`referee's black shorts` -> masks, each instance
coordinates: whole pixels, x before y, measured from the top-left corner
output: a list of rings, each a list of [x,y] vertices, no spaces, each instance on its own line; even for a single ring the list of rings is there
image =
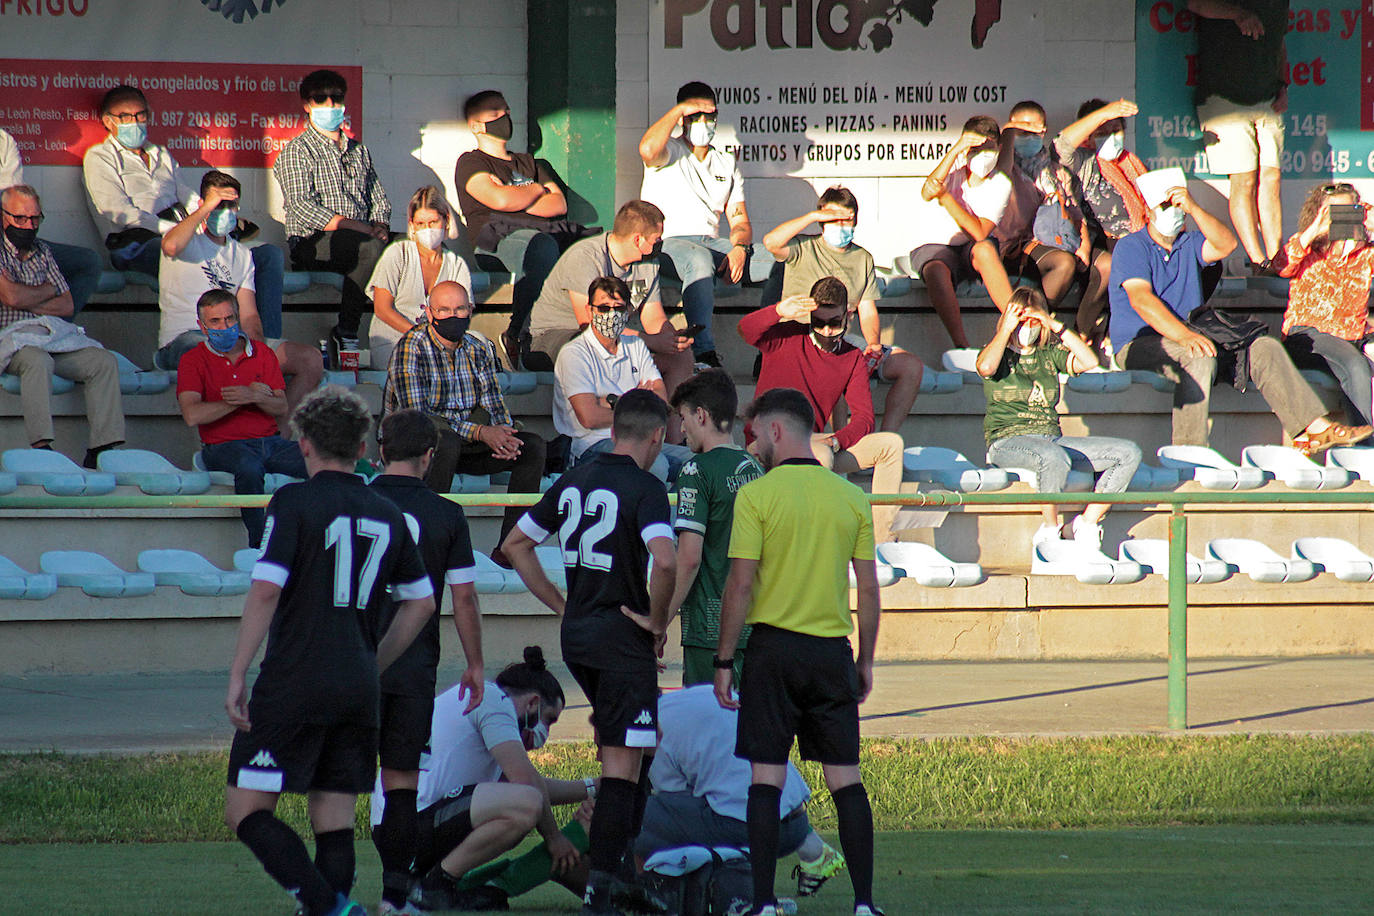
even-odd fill
[[[740,691],[740,704],[735,755],[754,763],[781,765],[787,763],[794,736],[802,758],[833,766],[857,765],[859,761],[859,732],[858,709],[860,686],[848,637],[816,637],[762,624],[755,626],[747,647]]]

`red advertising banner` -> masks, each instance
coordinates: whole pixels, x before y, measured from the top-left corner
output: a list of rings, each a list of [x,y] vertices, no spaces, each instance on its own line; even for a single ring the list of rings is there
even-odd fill
[[[319,65],[230,63],[0,59],[0,127],[13,136],[27,165],[80,165],[85,151],[107,135],[95,111],[104,92],[120,84],[136,85],[147,96],[150,110],[149,135],[152,142],[166,146],[182,167],[270,167],[283,146],[303,129],[306,118],[298,92],[300,79]],[[335,66],[348,82],[346,131],[361,139],[362,109],[362,67]]]

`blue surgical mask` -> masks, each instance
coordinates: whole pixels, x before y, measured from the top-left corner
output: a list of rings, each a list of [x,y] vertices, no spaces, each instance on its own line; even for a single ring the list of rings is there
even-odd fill
[[[227,353],[235,347],[241,335],[240,326],[236,323],[226,328],[220,329],[205,329],[209,344],[217,353]]]
[[[116,139],[124,147],[131,150],[137,150],[143,147],[147,139],[147,125],[143,123],[131,122],[129,123],[119,123],[116,127]]]
[[[339,129],[345,118],[345,106],[318,106],[310,109],[310,117],[313,124],[317,129],[326,132],[332,132]]]
[[[1043,136],[1032,134],[1017,136],[1014,142],[1014,148],[1016,156],[1023,159],[1032,158],[1044,148],[1044,140]]]
[[[213,211],[206,219],[205,226],[208,233],[217,237],[225,237],[237,227],[238,217],[238,211],[233,208],[220,208]]]
[[[846,248],[852,243],[854,232],[854,227],[838,225],[834,223],[827,223],[822,230],[822,236],[825,242],[835,248]]]

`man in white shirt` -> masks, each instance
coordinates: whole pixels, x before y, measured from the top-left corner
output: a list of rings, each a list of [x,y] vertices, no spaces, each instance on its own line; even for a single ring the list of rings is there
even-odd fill
[[[641,198],[657,205],[666,215],[661,265],[682,280],[682,306],[689,326],[702,326],[694,335],[693,350],[698,362],[719,368],[711,326],[714,303],[714,276],[722,273],[734,284],[746,278],[756,284],[768,279],[773,261],[763,246],[755,244],[743,193],[743,180],[734,155],[711,146],[716,127],[717,111],[715,92],[706,84],[695,80],[678,89],[677,104],[647,129],[638,149],[645,167]],[[720,238],[720,216],[728,219],[729,237]]]
[[[647,346],[637,335],[623,333],[629,318],[629,285],[617,277],[599,277],[590,284],[587,294],[590,323],[587,329],[561,348],[555,367],[554,429],[572,438],[571,463],[577,463],[612,449],[611,429],[616,401],[628,390],[644,387],[666,400],[666,388]],[[672,481],[692,453],[686,447],[665,444],[650,471],[665,481]]]
[[[919,228],[918,243],[910,255],[912,267],[925,283],[932,304],[945,327],[955,348],[970,347],[959,311],[954,285],[976,273],[982,278],[990,297],[1000,310],[1012,293],[993,232],[1008,206],[1012,191],[1011,179],[999,168],[1000,128],[995,119],[978,115],[966,122],[961,135],[927,178],[921,191],[924,201],[938,201],[940,208],[924,208],[916,224]]]
[[[100,119],[109,136],[88,150],[83,161],[83,177],[92,219],[109,252],[114,269],[158,276],[161,236],[187,217],[195,189],[186,182],[175,159],[166,148],[149,142],[148,130],[152,114],[141,90],[124,84],[107,91],[99,107]],[[251,250],[256,276],[258,311],[268,337],[280,337],[284,253],[276,245],[262,244]],[[230,230],[238,234],[238,224]]]
[[[176,370],[182,355],[207,339],[197,322],[197,302],[203,293],[216,287],[236,297],[242,332],[252,341],[265,343],[272,349],[288,380],[286,389],[287,417],[307,393],[317,387],[323,372],[319,351],[311,347],[266,334],[256,295],[257,273],[253,255],[230,234],[238,223],[240,182],[226,173],[211,169],[201,178],[198,207],[168,230],[160,240],[159,287],[160,329],[155,364],[160,369]]]
[[[99,254],[91,249],[80,246],[44,241],[68,285],[73,305],[73,316],[80,313],[89,298],[97,289],[103,266]],[[0,128],[0,191],[24,184],[22,155],[18,145],[8,133]]]

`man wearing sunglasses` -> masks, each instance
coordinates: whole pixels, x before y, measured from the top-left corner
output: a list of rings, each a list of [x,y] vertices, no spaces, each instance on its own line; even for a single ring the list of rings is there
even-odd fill
[[[285,228],[293,266],[296,270],[333,272],[344,278],[337,324],[331,331],[328,344],[331,363],[338,365],[338,351],[357,350],[361,317],[372,309],[365,289],[382,252],[390,240],[391,206],[366,146],[344,132],[346,80],[334,70],[316,70],[302,80],[299,93],[308,123],[304,130],[284,147],[272,170],[282,190],[285,207]]]
[[[903,440],[896,432],[874,432],[875,419],[865,352],[845,340],[850,318],[849,293],[844,283],[835,277],[823,277],[815,282],[807,295],[794,295],[750,313],[739,322],[740,337],[761,351],[762,361],[755,397],[775,388],[795,388],[810,400],[816,419],[812,444],[814,456],[822,465],[843,474],[873,467],[872,493],[898,493],[901,484]],[[891,540],[891,526],[897,507],[873,506],[874,533],[878,543]],[[849,423],[832,432],[825,432],[842,397],[850,413]],[[753,441],[748,429],[745,438]]]
[[[40,198],[32,187],[18,184],[0,193],[0,369],[20,377],[22,410],[28,442],[35,448],[51,449],[54,436],[50,400],[52,375],[82,381],[90,430],[84,466],[94,468],[99,453],[124,441],[124,421],[117,365],[113,354],[85,336],[83,330],[65,320],[73,315],[73,303],[68,287],[48,247],[35,236],[43,220]]]

